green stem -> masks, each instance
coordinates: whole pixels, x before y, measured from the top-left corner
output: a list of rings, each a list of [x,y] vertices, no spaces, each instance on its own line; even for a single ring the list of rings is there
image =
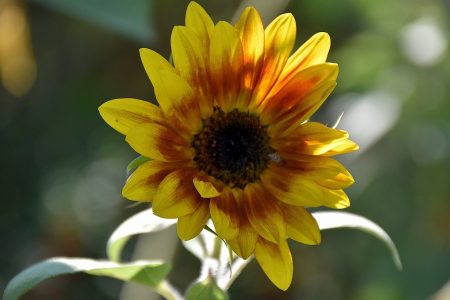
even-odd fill
[[[179,293],[168,281],[164,280],[159,285],[155,287],[155,291],[166,299],[169,300],[183,300],[183,298]]]

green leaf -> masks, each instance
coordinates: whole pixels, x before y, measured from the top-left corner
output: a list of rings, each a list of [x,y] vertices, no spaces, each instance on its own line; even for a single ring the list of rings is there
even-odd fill
[[[141,165],[146,162],[150,160],[149,158],[142,156],[140,156],[136,158],[129,163],[126,170],[127,176],[128,178],[134,170]]]
[[[107,261],[100,261],[83,258],[74,258],[56,257],[38,263],[24,270],[13,278],[8,284],[3,295],[3,300],[16,300],[42,281],[59,275],[72,274],[82,272],[93,275],[110,277],[125,281],[131,281],[156,288],[166,276],[170,269],[169,265],[161,262],[153,261],[137,261],[132,263],[120,264]]]
[[[176,219],[165,219],[158,217],[153,214],[152,209],[147,209],[130,217],[121,224],[111,235],[107,243],[107,255],[110,260],[115,261],[120,261],[121,254],[124,246],[131,236],[139,234],[161,231],[176,223]]]
[[[186,293],[186,300],[225,300],[229,299],[227,293],[219,288],[212,279],[209,278],[201,282],[196,283],[190,287]]]
[[[36,2],[56,10],[73,16],[102,26],[120,33],[127,37],[132,38],[138,41],[147,43],[153,39],[155,35],[151,21],[152,1],[144,0],[134,0],[131,2],[120,0],[32,0]]]
[[[372,221],[364,217],[354,214],[346,212],[317,212],[311,213],[317,221],[320,229],[322,230],[338,228],[345,228],[343,227],[358,229],[373,235],[385,243],[391,253],[394,263],[399,270],[402,270],[402,265],[398,251],[395,245],[392,240],[386,232],[378,225]]]

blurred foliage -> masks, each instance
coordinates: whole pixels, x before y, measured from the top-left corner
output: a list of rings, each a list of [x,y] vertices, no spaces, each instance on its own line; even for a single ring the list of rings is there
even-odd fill
[[[133,38],[139,41],[147,42],[153,38],[155,33],[151,21],[151,14],[152,2],[147,0],[134,0],[131,6],[129,2],[118,0],[66,0],[62,1],[58,0],[32,0],[32,1],[62,12],[72,16],[77,17],[90,22],[101,25],[108,29],[119,32],[129,38]]]
[[[450,279],[450,57],[448,48],[450,32],[450,6],[448,1],[430,0],[366,0],[318,1],[292,0],[286,9],[295,15],[298,25],[298,45],[315,32],[326,31],[333,37],[330,61],[338,62],[341,70],[337,89],[315,118],[333,124],[341,112],[346,111],[339,127],[347,130],[362,146],[359,154],[342,157],[357,180],[349,192],[352,202],[351,211],[365,216],[381,225],[394,239],[402,256],[404,271],[397,272],[383,246],[370,237],[356,232],[342,231],[325,232],[322,245],[314,247],[291,244],[295,268],[293,286],[285,293],[272,286],[256,264],[250,264],[230,290],[230,299],[426,299],[436,293]],[[0,87],[0,184],[3,198],[0,214],[0,291],[13,275],[34,262],[53,256],[104,257],[105,241],[116,225],[145,206],[132,206],[120,197],[126,166],[135,156],[120,136],[105,125],[97,114],[97,107],[110,98],[131,97],[153,100],[152,89],[139,61],[138,48],[145,47],[156,49],[168,58],[171,27],[183,23],[186,1],[119,1],[34,0],[23,4],[26,23],[31,33],[30,43],[37,69],[36,82],[27,94],[18,96]],[[118,299],[122,283],[109,279],[92,279],[80,276],[50,280],[23,299]],[[174,261],[174,282],[185,288],[198,264],[185,250],[177,249]],[[205,1],[200,1],[216,20],[231,18],[240,1]],[[126,255],[130,256],[133,249],[128,246]],[[5,35],[0,35],[0,42],[5,43]]]

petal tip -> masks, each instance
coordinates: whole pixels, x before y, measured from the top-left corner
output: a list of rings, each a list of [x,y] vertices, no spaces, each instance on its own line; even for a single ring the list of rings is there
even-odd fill
[[[195,188],[198,192],[202,198],[212,198],[217,197],[222,194],[221,193],[221,192],[217,190],[213,183],[206,181],[204,181],[196,177],[194,178],[193,179],[193,183]]]

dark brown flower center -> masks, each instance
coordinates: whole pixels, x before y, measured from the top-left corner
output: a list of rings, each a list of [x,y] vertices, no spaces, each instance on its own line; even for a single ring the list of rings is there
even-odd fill
[[[212,115],[207,119],[203,119],[203,127],[201,131],[193,137],[192,145],[196,154],[194,159],[199,169],[220,180],[224,183],[232,187],[244,188],[247,183],[257,181],[270,160],[269,155],[275,152],[269,145],[270,138],[267,133],[267,128],[261,124],[259,118],[248,113],[241,112],[235,109],[230,112],[226,113],[216,106]]]

